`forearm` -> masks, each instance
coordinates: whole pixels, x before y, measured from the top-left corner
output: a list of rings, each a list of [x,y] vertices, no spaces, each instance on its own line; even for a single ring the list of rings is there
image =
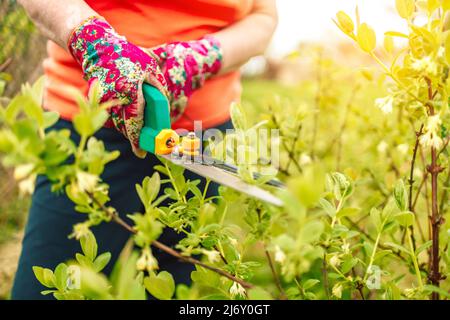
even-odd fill
[[[263,54],[267,47],[275,30],[277,23],[277,16],[275,0],[257,0],[251,14],[235,24],[214,34],[221,44],[223,52],[223,60],[221,73],[225,73],[238,68],[252,57]]]
[[[43,34],[64,48],[66,48],[68,39],[73,29],[79,25],[82,21],[91,16],[97,15],[95,11],[90,8],[83,0],[19,0],[19,3],[23,6],[30,17]]]

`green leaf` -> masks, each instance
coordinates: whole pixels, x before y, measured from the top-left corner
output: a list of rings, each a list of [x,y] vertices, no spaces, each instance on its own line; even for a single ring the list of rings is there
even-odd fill
[[[220,276],[212,271],[203,268],[198,266],[196,266],[196,270],[192,272],[191,273],[191,277],[192,281],[198,284],[210,287],[218,287],[220,284]]]
[[[426,250],[432,246],[432,240],[428,241],[424,243],[418,247],[417,248],[415,252],[416,257],[417,256],[422,252]]]
[[[170,300],[175,292],[175,283],[173,278],[171,274],[167,271],[163,271],[157,274],[159,275],[152,274],[144,279],[144,285],[149,292],[156,298],[160,300]]]
[[[337,216],[338,218],[349,217],[353,216],[359,213],[362,210],[359,208],[349,207],[341,209],[338,213],[337,211]]]
[[[176,298],[179,300],[190,300],[190,294],[191,290],[190,289],[187,285],[183,284],[179,284],[176,288]]]
[[[48,112],[44,112],[43,117],[43,125],[42,125],[44,129],[51,127],[53,125],[58,121],[59,117],[59,112],[49,111]]]
[[[228,297],[223,294],[217,293],[214,294],[206,295],[199,298],[199,300],[203,300],[218,301],[229,300],[229,297]]]
[[[431,293],[433,292],[437,293],[442,296],[447,298],[450,299],[450,293],[438,287],[431,285],[424,285],[424,289],[427,291]]]
[[[313,279],[310,279],[306,280],[302,286],[304,290],[308,290],[312,288],[321,282],[319,281],[321,280]]]
[[[121,253],[121,259],[123,259],[120,263],[115,265],[114,275],[112,277],[112,283],[115,290],[116,295],[117,299],[124,300],[145,300],[146,296],[145,289],[143,285],[143,273],[137,273],[136,267],[136,263],[139,257],[138,252],[132,252],[131,248],[127,248],[124,252]]]
[[[85,256],[79,253],[76,253],[75,257],[77,261],[81,266],[86,267],[92,267],[93,264],[92,261]]]
[[[336,216],[336,210],[335,206],[325,199],[320,199],[319,202],[320,207],[332,218]]]
[[[107,279],[103,274],[99,274],[88,268],[84,268],[81,272],[81,291],[86,298],[96,300],[103,300],[112,298],[109,291],[111,286]]]
[[[81,236],[80,243],[84,254],[90,261],[94,261],[95,257],[96,257],[98,248],[96,240],[92,232],[88,232],[87,234],[82,237]]]
[[[43,295],[47,295],[57,292],[56,290],[45,290],[40,292],[42,296]]]
[[[37,266],[33,266],[32,268],[36,278],[41,284],[49,288],[55,288],[55,277],[52,270],[45,268],[44,268]]]
[[[324,229],[323,223],[320,221],[315,220],[309,222],[305,224],[300,235],[301,241],[304,243],[311,243],[317,241],[320,237]]]
[[[154,172],[156,173],[153,173],[152,177],[147,177],[143,180],[142,185],[136,185],[136,189],[141,200],[147,210],[158,195],[160,191],[160,187],[161,183],[160,176],[158,172]]]
[[[6,108],[4,116],[6,121],[9,123],[13,123],[16,119],[16,118],[20,111],[22,109],[26,99],[21,95],[16,95],[10,102]]]
[[[413,225],[414,223],[415,217],[413,213],[408,211],[407,211],[396,214],[395,217],[396,221],[402,226],[405,227],[409,227]]]
[[[383,244],[387,246],[398,250],[409,255],[412,253],[409,250],[402,246],[401,245],[390,242],[387,242]]]
[[[370,217],[371,221],[374,225],[379,233],[382,227],[382,222],[381,213],[378,209],[374,208],[372,208],[370,212]]]
[[[55,269],[54,273],[55,279],[55,284],[56,288],[60,291],[64,291],[67,285],[67,265],[63,263],[60,263]]]
[[[236,130],[246,130],[248,126],[248,124],[246,116],[244,111],[241,105],[236,103],[232,103],[230,107],[230,114],[233,125]]]
[[[251,289],[247,292],[249,300],[273,300],[273,298],[270,293],[260,287],[255,287]]]
[[[390,250],[377,250],[377,253],[375,255],[374,261],[377,261],[387,256],[392,254],[392,251]]]
[[[351,271],[353,267],[357,265],[358,261],[358,259],[351,257],[353,256],[348,256],[343,262],[341,266],[341,272],[345,274]]]
[[[94,262],[93,265],[95,271],[98,272],[102,271],[106,266],[109,262],[111,258],[111,253],[107,252],[105,252],[97,257]]]
[[[396,203],[398,208],[402,211],[407,211],[408,209],[408,194],[404,185],[403,180],[399,180],[396,184],[394,190],[394,199]]]
[[[298,200],[302,205],[308,208],[315,206],[322,196],[324,189],[324,185],[325,175],[322,168],[318,166],[310,167],[305,168],[303,175],[296,177],[291,178],[287,181],[287,185],[288,189]]]

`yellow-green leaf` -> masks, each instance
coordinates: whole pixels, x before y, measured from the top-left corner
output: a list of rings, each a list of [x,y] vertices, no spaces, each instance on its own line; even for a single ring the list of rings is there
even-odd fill
[[[395,218],[398,223],[404,227],[408,227],[412,225],[413,225],[414,221],[415,218],[413,213],[408,211],[403,212],[399,213],[395,216]]]
[[[405,19],[410,19],[414,13],[415,9],[415,1],[413,0],[396,0],[396,8],[400,16]]]
[[[336,15],[337,20],[339,28],[345,33],[348,34],[352,34],[354,30],[355,27],[353,22],[351,18],[345,12],[341,11],[339,11]]]
[[[385,36],[398,37],[407,39],[409,38],[408,35],[405,34],[400,32],[394,31],[387,31],[386,33],[385,31]]]
[[[160,300],[170,300],[175,292],[175,283],[173,278],[171,274],[165,271],[163,271],[157,274],[159,275],[152,274],[144,279],[144,284],[147,290],[156,298]]]
[[[442,4],[442,7],[444,11],[446,11],[450,10],[450,0],[441,0]]]
[[[427,3],[427,10],[430,15],[439,7],[440,3],[439,2],[441,1],[437,0],[428,0]]]
[[[368,24],[364,23],[362,23],[358,30],[357,39],[358,43],[362,50],[368,53],[371,53],[376,47],[376,35],[374,31]]]

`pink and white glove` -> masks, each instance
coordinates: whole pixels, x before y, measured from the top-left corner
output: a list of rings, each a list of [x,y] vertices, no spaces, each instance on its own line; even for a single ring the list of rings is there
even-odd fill
[[[201,88],[206,80],[218,73],[221,68],[223,55],[221,46],[218,40],[212,36],[208,35],[198,40],[183,42],[172,42],[154,48],[148,49],[149,54],[157,60],[166,80],[169,93],[169,100],[171,107],[171,114],[173,122],[183,113],[189,98],[195,90]]]
[[[145,156],[145,152],[139,149],[139,137],[143,124],[143,118],[145,103],[142,91],[142,86],[144,82],[151,84],[161,91],[164,95],[168,96],[165,76],[161,71],[157,61],[142,49],[127,41],[125,37],[118,35],[110,25],[100,17],[91,17],[79,25],[72,33],[68,42],[68,48],[76,60],[81,66],[90,88],[95,81],[99,81],[102,92],[101,102],[120,100],[122,104],[109,108],[110,118],[105,126],[117,128],[122,134],[130,140],[133,151],[136,155],[141,157]]]

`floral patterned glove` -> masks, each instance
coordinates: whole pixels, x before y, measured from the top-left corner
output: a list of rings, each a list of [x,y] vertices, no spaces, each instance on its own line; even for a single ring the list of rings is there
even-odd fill
[[[139,148],[139,135],[143,125],[143,116],[145,104],[142,92],[142,86],[144,82],[148,83],[156,87],[164,94],[168,96],[165,78],[158,66],[157,61],[140,48],[128,42],[123,36],[119,36],[109,24],[100,17],[91,17],[78,26],[73,32],[69,40],[68,45],[70,51],[76,60],[82,67],[85,79],[87,80],[90,88],[95,81],[99,81],[102,92],[101,102],[120,100],[122,103],[109,109],[111,117],[105,126],[116,128],[130,140],[134,153],[140,157],[144,157],[146,153]]]
[[[195,90],[200,88],[207,79],[219,72],[222,64],[222,50],[220,44],[217,39],[209,35],[199,40],[184,42],[174,42],[165,44],[148,50],[149,54],[158,60],[159,65],[164,74],[168,86],[169,94],[169,100],[171,107],[173,121],[177,119],[183,112],[187,104],[189,98]]]

